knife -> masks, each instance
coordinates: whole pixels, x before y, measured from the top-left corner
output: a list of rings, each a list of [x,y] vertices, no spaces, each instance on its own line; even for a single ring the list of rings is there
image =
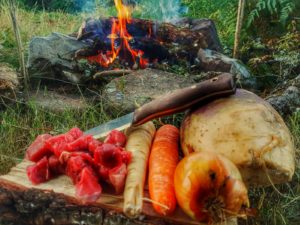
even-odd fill
[[[235,93],[236,88],[234,79],[232,75],[228,73],[225,73],[213,78],[182,89],[178,89],[173,92],[157,98],[154,100],[140,107],[133,112],[98,126],[86,131],[85,134],[93,135],[97,139],[105,137],[110,131],[115,129],[119,130],[123,130],[131,126],[137,126],[147,122],[153,119],[183,111],[195,105],[200,104],[214,98],[220,97],[224,97]]]

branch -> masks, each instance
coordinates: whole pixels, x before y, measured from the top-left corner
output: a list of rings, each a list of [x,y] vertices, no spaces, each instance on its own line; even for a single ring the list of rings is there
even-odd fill
[[[25,92],[28,93],[29,86],[29,82],[28,73],[25,63],[24,50],[22,43],[20,32],[17,21],[16,10],[16,5],[15,0],[10,0],[9,3],[9,10],[13,28],[15,36],[17,42],[17,46],[19,58],[19,62],[20,64],[22,77],[23,77]]]
[[[245,1],[246,0],[239,0],[238,12],[237,17],[236,29],[235,36],[235,40],[233,54],[233,58],[238,58],[239,48],[240,41],[240,37],[242,25],[244,15]]]

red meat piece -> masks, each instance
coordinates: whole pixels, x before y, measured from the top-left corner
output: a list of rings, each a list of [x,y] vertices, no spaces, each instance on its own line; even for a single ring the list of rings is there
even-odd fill
[[[31,161],[37,162],[45,156],[47,156],[51,155],[51,151],[47,148],[46,144],[46,140],[50,139],[52,136],[49,134],[44,134],[37,136],[37,137],[33,142],[28,148],[26,151],[26,155],[25,158]]]
[[[108,168],[101,165],[100,164],[98,172],[99,174],[100,179],[104,181],[109,182],[109,170]]]
[[[127,169],[125,163],[123,163],[119,166],[114,168],[109,171],[109,183],[112,184],[117,194],[121,193],[123,191],[125,183],[125,181],[127,173]]]
[[[115,146],[115,145],[105,143],[99,147],[95,150],[94,155],[95,162],[107,168],[111,169],[121,164],[122,162],[122,157],[121,152],[122,152],[120,148]]]
[[[96,176],[93,171],[90,167],[86,167],[84,168],[83,168],[80,175],[80,179],[76,184],[76,197],[80,199],[83,203],[88,203],[96,201],[99,197],[102,191],[102,188],[99,183],[98,180],[97,176]]]
[[[93,155],[94,153],[96,149],[96,148],[100,147],[103,143],[93,138],[89,143],[88,145],[88,149]]]
[[[62,152],[65,151],[66,151],[67,140],[70,138],[68,136],[67,138],[65,134],[61,134],[53,137],[47,140],[46,143],[47,148],[49,148],[53,154],[54,154],[59,158]]]
[[[46,139],[46,146],[59,158],[62,152],[65,151],[70,151],[67,144],[72,142],[74,141],[83,135],[83,132],[78,128],[72,128],[71,130],[64,134],[58,135],[48,139],[47,141]]]
[[[68,162],[69,158],[78,156],[82,158],[86,163],[88,163],[93,166],[97,166],[96,165],[93,158],[92,157],[89,153],[85,152],[70,152],[64,151],[61,155],[59,159],[60,163],[62,163],[63,164]]]
[[[52,175],[55,175],[53,176],[64,174],[65,170],[65,166],[61,163],[60,162],[58,158],[54,155],[51,155],[48,159],[49,168]]]
[[[79,176],[82,170],[88,165],[85,161],[81,156],[73,156],[68,159],[66,169],[66,175],[70,177],[72,180],[75,185],[80,179],[80,176]]]
[[[71,135],[73,138],[73,140],[75,140],[82,136],[83,134],[83,133],[79,128],[75,127],[71,129],[65,134]]]
[[[121,152],[122,158],[122,162],[126,164],[127,165],[130,163],[132,156],[131,152],[127,151],[123,151]]]
[[[106,143],[113,144],[120,147],[124,147],[126,143],[126,136],[121,132],[117,130],[112,130],[108,135],[105,140],[104,143]]]
[[[83,135],[72,142],[67,144],[67,150],[70,151],[81,151],[88,150],[89,146],[89,143],[93,141],[91,140],[94,140],[92,136],[90,135]]]
[[[110,183],[109,178],[109,172],[115,168],[118,167],[124,163],[127,165],[130,162],[131,158],[131,153],[127,151],[122,151],[121,154],[122,159],[122,163],[113,168],[109,168],[104,166],[100,164],[101,165],[97,165],[99,166],[98,172],[99,176],[101,179],[102,180],[107,182]]]
[[[37,184],[48,181],[50,178],[50,172],[47,157],[45,156],[39,161],[33,165],[28,166],[26,170],[27,171],[27,175],[29,179],[33,184]]]

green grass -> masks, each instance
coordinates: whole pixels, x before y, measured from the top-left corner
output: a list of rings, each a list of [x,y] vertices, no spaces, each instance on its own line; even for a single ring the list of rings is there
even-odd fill
[[[77,31],[80,26],[85,19],[91,16],[97,17],[100,15],[104,16],[108,13],[103,9],[99,8],[92,14],[70,14],[62,12],[50,12],[40,11],[33,8],[29,11],[24,9],[20,7],[17,7],[17,17],[24,49],[25,56],[27,56],[27,51],[29,43],[31,38],[35,36],[46,36],[54,32],[60,32],[66,34],[70,34]],[[0,2],[0,45],[2,46],[2,50],[0,47],[0,62],[5,62],[10,64],[17,68],[19,67],[19,64],[17,56],[17,47],[15,38],[10,17],[8,3],[5,1]]]
[[[35,104],[31,103],[26,104],[18,103],[12,107],[8,107],[5,111],[0,111],[0,166],[0,173],[2,174],[8,172],[11,167],[21,160],[24,156],[25,151],[29,144],[35,139],[37,135],[44,133],[59,134],[67,131],[71,128],[76,126],[83,130],[86,130],[102,123],[118,115],[116,113],[108,115],[104,111],[102,103],[89,107],[85,112],[67,110],[61,113],[57,113],[46,111],[37,107]]]

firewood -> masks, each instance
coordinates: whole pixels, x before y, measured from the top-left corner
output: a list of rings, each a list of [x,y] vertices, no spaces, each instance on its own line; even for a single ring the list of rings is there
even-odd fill
[[[193,31],[191,29],[178,27],[169,23],[160,23],[155,21],[139,19],[132,19],[131,23],[127,24],[127,30],[133,37],[130,43],[132,49],[138,49],[144,51],[144,57],[150,59],[150,61],[156,59],[159,61],[167,59],[170,61],[175,61],[178,59],[186,59],[189,61],[193,60],[196,56],[199,48],[207,48],[208,46],[204,36],[199,30]],[[105,19],[91,19],[83,23],[78,32],[77,39],[81,41],[92,43],[91,47],[77,51],[76,57],[84,57],[96,55],[101,51],[111,50],[111,40],[110,42],[112,22],[114,18],[107,18]]]
[[[100,79],[108,77],[114,77],[114,78],[129,74],[130,72],[131,74],[132,70],[121,69],[119,70],[107,70],[95,73],[93,77],[95,79]]]

